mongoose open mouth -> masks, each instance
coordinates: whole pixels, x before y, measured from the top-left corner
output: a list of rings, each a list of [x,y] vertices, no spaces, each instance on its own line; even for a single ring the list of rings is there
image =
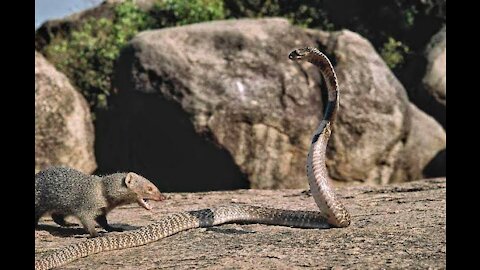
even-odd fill
[[[153,207],[148,204],[148,200],[147,199],[139,198],[137,201],[139,205],[143,207],[148,210],[151,210],[152,208]]]
[[[162,201],[166,199],[166,196],[165,196],[159,192],[155,193],[157,194],[149,194],[137,197],[137,200],[138,204],[148,210],[150,210],[153,208],[148,202],[149,200],[158,201]]]

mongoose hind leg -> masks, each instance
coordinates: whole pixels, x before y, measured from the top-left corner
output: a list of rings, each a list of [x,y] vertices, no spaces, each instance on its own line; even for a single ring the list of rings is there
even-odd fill
[[[54,213],[51,215],[54,222],[59,225],[65,227],[69,227],[74,226],[79,224],[72,223],[65,221],[65,215],[56,213]]]
[[[125,230],[123,229],[118,227],[114,227],[108,224],[105,213],[100,215],[96,217],[98,218],[95,219],[98,224],[107,231],[109,232],[116,231],[121,232]]]

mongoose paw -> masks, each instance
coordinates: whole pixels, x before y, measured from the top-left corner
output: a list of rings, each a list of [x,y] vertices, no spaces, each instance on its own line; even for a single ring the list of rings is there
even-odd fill
[[[101,236],[97,233],[93,234],[91,232],[87,238],[97,238],[95,237]]]

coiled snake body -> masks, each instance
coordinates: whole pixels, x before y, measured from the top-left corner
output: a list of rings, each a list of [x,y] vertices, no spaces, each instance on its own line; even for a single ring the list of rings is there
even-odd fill
[[[342,204],[337,198],[329,182],[325,161],[326,148],[331,132],[331,126],[334,120],[338,106],[338,84],[334,70],[328,58],[315,48],[306,47],[292,51],[289,55],[290,60],[305,60],[318,66],[326,82],[328,90],[328,101],[322,121],[313,136],[311,146],[307,160],[307,173],[311,192],[320,211],[296,211],[235,204],[194,211],[175,213],[163,218],[156,222],[135,230],[117,234],[111,234],[100,237],[85,240],[54,251],[40,258],[35,261],[35,269],[39,270],[48,269],[66,264],[79,258],[100,252],[128,248],[147,244],[169,236],[181,231],[201,227],[207,227],[227,223],[257,223],[305,228],[318,228],[345,227],[350,224],[350,216]]]

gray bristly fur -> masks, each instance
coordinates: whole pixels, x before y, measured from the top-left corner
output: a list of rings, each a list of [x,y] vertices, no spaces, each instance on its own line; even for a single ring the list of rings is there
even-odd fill
[[[95,222],[108,231],[122,231],[122,229],[113,227],[109,225],[106,219],[106,215],[117,206],[128,204],[136,202],[140,205],[149,210],[150,206],[145,202],[145,198],[159,201],[165,198],[152,182],[135,173],[117,173],[101,177],[93,175],[87,175],[74,169],[66,167],[52,167],[40,172],[35,175],[35,225],[37,225],[40,217],[46,214],[51,214],[54,222],[62,226],[67,226],[72,225],[63,219],[67,216],[74,216],[78,218],[91,237],[99,236],[95,228]]]

